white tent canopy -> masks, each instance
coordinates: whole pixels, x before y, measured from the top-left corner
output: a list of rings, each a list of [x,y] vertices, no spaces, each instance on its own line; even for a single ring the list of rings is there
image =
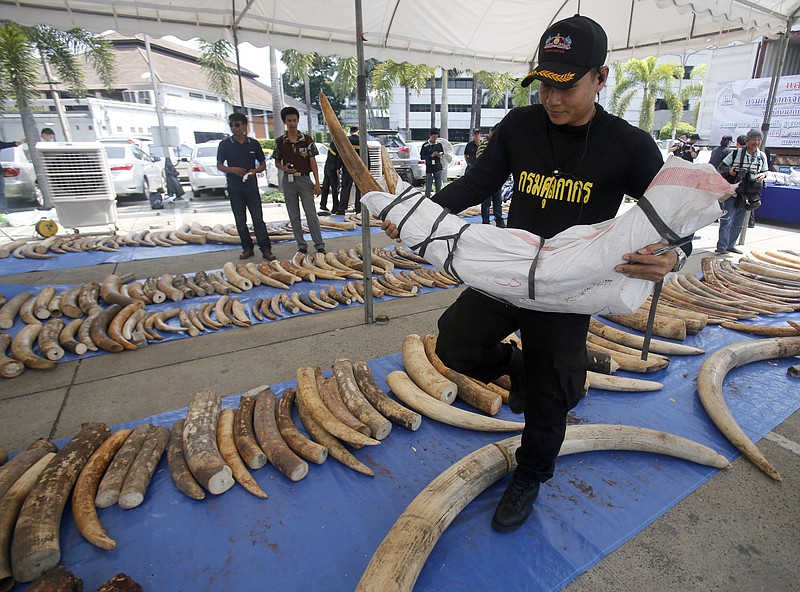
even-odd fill
[[[368,0],[363,2],[364,48],[366,57],[472,70],[505,71],[524,75],[535,57],[539,36],[549,24],[578,12],[596,20],[608,31],[611,60],[686,51],[713,44],[719,46],[734,40],[749,41],[761,36],[773,36],[791,29],[797,23],[800,0],[488,0],[481,2],[463,0],[429,5],[404,0]],[[223,37],[232,39],[231,26],[236,25],[239,42],[330,55],[352,56],[356,54],[354,0],[248,0],[235,0],[235,8],[227,0],[114,0],[0,0],[3,18],[27,25],[45,23],[61,28],[80,27],[96,32],[112,30],[125,34],[144,33],[156,37],[172,35],[185,39],[197,37],[212,40]]]

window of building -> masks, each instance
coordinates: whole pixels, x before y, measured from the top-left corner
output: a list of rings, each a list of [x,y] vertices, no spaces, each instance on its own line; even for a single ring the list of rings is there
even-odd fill
[[[203,99],[204,97],[204,95],[199,93],[191,92],[189,92],[189,96],[192,98]]]
[[[211,101],[219,101],[218,97],[210,95],[205,95],[205,99]]]

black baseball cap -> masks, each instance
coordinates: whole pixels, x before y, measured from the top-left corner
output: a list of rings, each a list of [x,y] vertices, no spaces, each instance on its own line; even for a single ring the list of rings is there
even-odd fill
[[[576,15],[553,24],[547,29],[541,38],[538,51],[539,65],[521,81],[521,86],[528,87],[535,79],[546,82],[556,88],[563,89],[570,88],[592,68],[601,67],[605,62],[608,44],[606,33],[598,23],[585,16]]]

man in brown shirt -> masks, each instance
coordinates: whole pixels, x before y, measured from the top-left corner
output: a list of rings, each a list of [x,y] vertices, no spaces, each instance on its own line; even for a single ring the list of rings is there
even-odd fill
[[[300,212],[300,203],[302,205],[308,227],[317,252],[325,253],[325,247],[315,206],[315,196],[320,194],[320,182],[315,158],[318,152],[312,137],[298,130],[299,112],[295,107],[284,107],[281,111],[281,117],[287,129],[285,134],[276,139],[272,158],[275,159],[277,168],[283,171],[282,188],[294,236],[300,253],[307,253],[308,247],[303,234]],[[314,178],[313,185],[310,176]]]

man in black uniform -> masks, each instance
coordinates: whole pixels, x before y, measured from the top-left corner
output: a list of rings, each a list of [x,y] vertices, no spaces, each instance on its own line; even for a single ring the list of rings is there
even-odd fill
[[[472,129],[472,140],[465,146],[464,153],[466,164],[465,173],[476,160],[478,148],[481,143],[481,136],[480,129]]]
[[[339,157],[334,142],[331,141],[328,148],[328,153],[324,168],[324,178],[321,191],[320,208],[318,215],[330,215],[331,211],[336,212],[338,208],[339,200],[339,184],[340,186],[338,165]],[[330,212],[327,208],[328,197],[329,192],[332,194],[332,203]]]
[[[264,258],[270,260],[276,259],[271,250],[271,243],[263,217],[260,195],[255,174],[266,170],[266,160],[259,142],[247,136],[247,117],[241,113],[234,113],[229,116],[231,136],[221,141],[217,153],[217,169],[226,174],[228,195],[236,226],[243,248],[240,259],[246,259],[254,255],[253,244],[247,225],[247,211],[249,210],[258,244]]]
[[[587,17],[577,16],[553,24],[541,38],[539,49],[540,64],[521,82],[525,87],[538,78],[541,104],[512,109],[498,126],[491,142],[466,175],[443,189],[432,199],[455,213],[479,203],[495,192],[512,173],[516,184],[507,222],[510,228],[520,228],[547,238],[575,225],[597,223],[614,217],[625,194],[640,198],[663,163],[660,152],[648,134],[605,112],[594,100],[609,74],[604,64],[608,41],[601,26]],[[508,373],[511,378],[510,407],[517,412],[525,411],[525,426],[516,456],[518,466],[499,503],[491,523],[496,530],[509,531],[521,526],[530,514],[541,483],[553,477],[555,461],[565,435],[567,414],[584,394],[587,364],[586,337],[590,316],[581,314],[545,312],[518,308],[468,288],[440,319],[437,353],[446,366],[486,382]],[[622,257],[625,262],[614,269],[627,276],[656,282],[680,265],[677,249],[658,256],[650,254],[664,244],[650,244]],[[501,341],[515,330],[521,330],[523,351]],[[397,226],[385,222],[382,226],[390,237],[397,238]],[[610,141],[617,149],[608,151]]]
[[[339,156],[337,165],[341,168],[341,190],[338,208],[334,208],[336,214],[343,215],[345,214],[349,204],[350,196],[353,185],[353,179],[340,157]],[[359,128],[352,125],[348,139],[355,149],[360,155],[360,147]],[[356,186],[355,193],[354,208],[356,213],[360,212],[360,202],[361,194]]]

